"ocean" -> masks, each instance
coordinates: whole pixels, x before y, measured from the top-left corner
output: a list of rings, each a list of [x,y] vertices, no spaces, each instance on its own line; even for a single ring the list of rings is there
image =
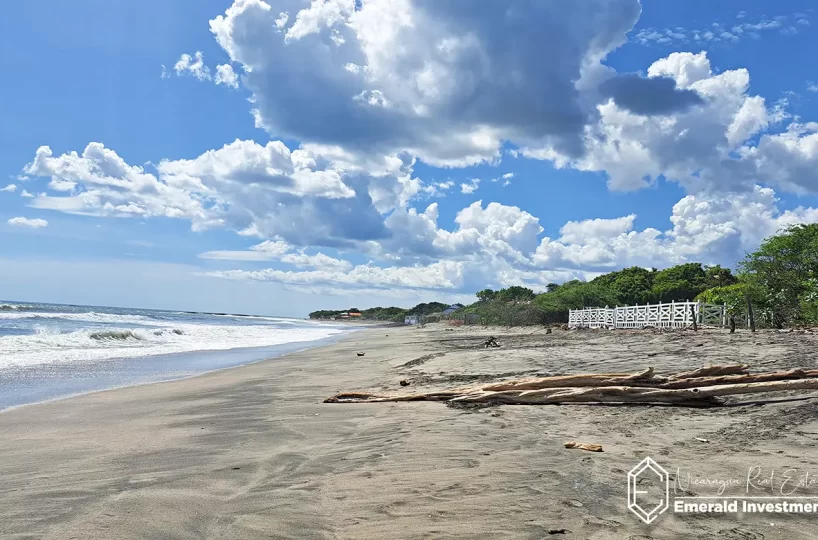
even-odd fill
[[[243,364],[328,342],[352,330],[346,325],[274,317],[14,302],[0,301],[0,410],[9,407],[98,390],[173,379]]]

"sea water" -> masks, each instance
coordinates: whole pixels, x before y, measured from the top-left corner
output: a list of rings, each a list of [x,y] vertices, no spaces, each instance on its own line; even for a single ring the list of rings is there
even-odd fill
[[[273,317],[80,306],[0,301],[0,409],[69,395],[110,388],[178,378],[255,361],[315,345],[338,337],[350,329],[343,325]]]

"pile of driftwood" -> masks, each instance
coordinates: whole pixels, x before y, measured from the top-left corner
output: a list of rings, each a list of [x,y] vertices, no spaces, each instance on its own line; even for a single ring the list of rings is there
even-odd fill
[[[692,406],[716,406],[723,403],[717,399],[722,396],[783,391],[818,389],[818,369],[797,369],[776,372],[750,373],[748,365],[712,366],[668,376],[658,376],[651,367],[637,373],[582,374],[511,380],[475,387],[463,387],[442,391],[401,395],[383,395],[367,393],[342,393],[326,399],[324,403],[366,403],[412,401],[436,401],[464,403],[530,404],[606,403],[611,404],[666,404]]]

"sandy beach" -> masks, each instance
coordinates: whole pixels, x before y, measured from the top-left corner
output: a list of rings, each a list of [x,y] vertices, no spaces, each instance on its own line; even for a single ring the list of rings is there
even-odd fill
[[[532,375],[638,370],[650,365],[663,374],[715,363],[747,362],[755,369],[815,367],[818,338],[812,334],[697,332],[514,330],[450,328],[432,324],[425,327],[367,328],[331,345],[189,379],[114,390],[17,408],[0,414],[0,539],[89,539],[422,538],[722,539],[731,540],[818,538],[818,515],[682,515],[669,512],[647,526],[626,509],[627,472],[647,455],[666,466],[684,493],[700,495],[713,488],[686,481],[690,478],[746,478],[748,469],[818,474],[818,399],[785,400],[764,405],[698,409],[662,407],[544,406],[451,407],[440,403],[322,404],[335,392],[357,390],[399,393]],[[568,440],[602,444],[602,454],[565,449]],[[485,350],[479,345],[489,335],[496,336],[502,347]],[[798,492],[818,496],[818,483]]]

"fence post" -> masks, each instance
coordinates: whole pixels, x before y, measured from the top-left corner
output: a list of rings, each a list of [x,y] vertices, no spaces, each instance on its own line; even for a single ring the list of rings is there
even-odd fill
[[[668,325],[671,329],[675,327],[674,323],[675,321],[675,300],[672,300],[671,303],[670,317],[669,320]]]
[[[754,318],[754,314],[752,304],[749,298],[747,298],[749,324],[751,332],[755,332],[756,330]]]

